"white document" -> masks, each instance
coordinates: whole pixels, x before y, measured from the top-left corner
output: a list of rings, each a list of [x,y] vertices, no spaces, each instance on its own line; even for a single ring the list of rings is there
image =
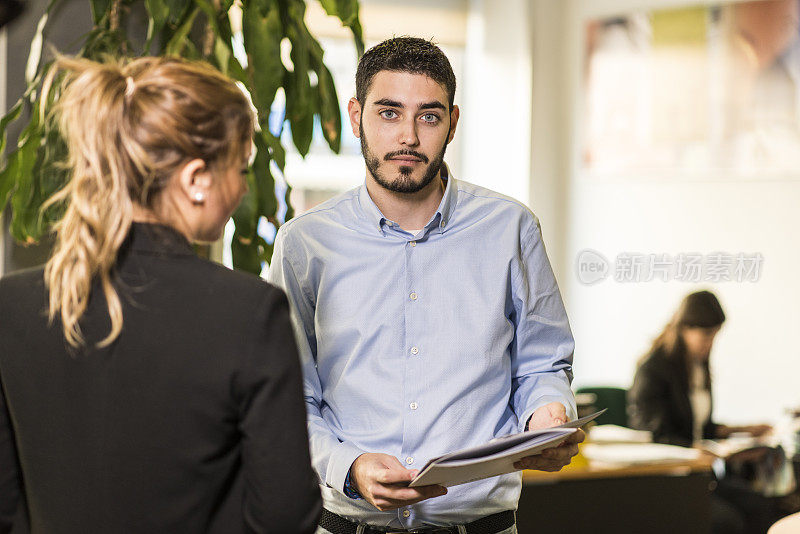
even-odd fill
[[[587,443],[581,447],[582,454],[590,461],[609,465],[618,466],[692,461],[700,458],[701,450],[658,443],[620,443],[616,444],[600,443]]]
[[[485,444],[457,451],[429,460],[409,486],[414,487],[436,484],[448,487],[517,471],[513,464],[524,457],[535,455],[548,448],[555,447],[576,431],[579,427],[595,418],[606,410],[588,416],[557,427],[524,432],[494,439]]]

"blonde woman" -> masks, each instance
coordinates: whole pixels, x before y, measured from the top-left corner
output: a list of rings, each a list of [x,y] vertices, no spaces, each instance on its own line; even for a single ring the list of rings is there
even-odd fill
[[[33,533],[85,533],[314,532],[320,509],[319,489],[310,465],[299,365],[284,294],[253,276],[237,273],[195,256],[191,243],[215,241],[246,190],[245,179],[254,121],[247,99],[233,82],[206,65],[165,58],[141,58],[125,64],[105,64],[61,57],[56,68],[67,75],[56,112],[69,148],[70,184],[52,201],[66,203],[53,254],[45,267],[9,275],[0,281],[0,532],[9,532],[16,521],[28,522]]]

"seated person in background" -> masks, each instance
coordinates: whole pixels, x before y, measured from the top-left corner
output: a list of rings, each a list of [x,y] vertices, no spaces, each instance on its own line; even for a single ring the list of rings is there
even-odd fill
[[[190,243],[216,241],[246,190],[245,176],[255,122],[248,100],[232,81],[207,65],[166,58],[141,58],[122,64],[60,58],[50,78],[64,69],[66,80],[57,111],[69,151],[70,182],[54,199],[65,204],[64,216],[56,230],[56,247],[46,267],[12,273],[0,282],[0,533],[20,532],[26,518],[32,532],[85,533],[312,533],[321,510],[321,498],[311,466],[301,389],[301,372],[285,294],[254,276],[235,272],[196,256]]]
[[[686,295],[674,316],[654,342],[649,352],[641,361],[628,394],[629,423],[635,429],[651,431],[655,442],[687,446],[698,440],[726,438],[735,432],[747,432],[754,436],[764,435],[772,429],[767,425],[741,426],[728,426],[715,423],[711,420],[712,402],[709,356],[714,339],[725,320],[725,315],[716,296],[707,290]],[[712,497],[711,520],[714,534],[729,533],[763,532],[772,519],[771,505],[766,499],[751,491],[743,481],[727,477],[721,479]]]
[[[725,439],[735,432],[746,432],[759,437],[772,430],[769,425],[729,426],[714,423],[711,419],[712,408],[711,379],[709,368],[709,357],[713,342],[725,319],[725,315],[716,296],[708,291],[700,291],[686,296],[674,316],[654,342],[649,352],[641,361],[628,395],[630,424],[633,428],[651,431],[655,442],[687,446],[700,439]]]

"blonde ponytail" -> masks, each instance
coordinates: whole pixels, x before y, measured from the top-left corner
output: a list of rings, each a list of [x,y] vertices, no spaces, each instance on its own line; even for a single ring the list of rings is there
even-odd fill
[[[151,210],[159,194],[181,165],[195,158],[204,159],[211,168],[228,166],[239,158],[249,144],[253,129],[253,118],[248,100],[232,81],[205,64],[170,58],[140,58],[127,63],[111,61],[100,63],[84,59],[59,57],[42,85],[45,96],[59,72],[66,71],[54,112],[68,148],[71,177],[66,186],[47,201],[46,207],[59,203],[67,204],[63,217],[56,225],[56,242],[54,251],[45,268],[45,281],[49,291],[49,319],[60,317],[66,342],[76,348],[85,344],[79,321],[87,308],[93,284],[98,280],[106,302],[111,322],[110,333],[97,344],[101,347],[111,344],[123,331],[122,305],[114,283],[114,268],[118,254],[131,228],[135,203]]]

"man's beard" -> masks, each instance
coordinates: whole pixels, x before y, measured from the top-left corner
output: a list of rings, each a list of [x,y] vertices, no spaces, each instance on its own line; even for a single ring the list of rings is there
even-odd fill
[[[386,177],[380,170],[380,159],[372,153],[367,142],[362,122],[359,127],[361,150],[368,170],[378,184],[389,191],[408,194],[415,193],[427,187],[439,173],[447,145],[447,139],[441,150],[428,165],[422,178],[419,182],[414,182],[411,176],[413,170],[413,166],[399,166],[400,176],[393,181]],[[418,158],[424,163],[428,163],[428,157],[421,153],[408,149],[404,149],[387,153],[383,159],[388,162],[390,158],[402,155],[408,155]]]

